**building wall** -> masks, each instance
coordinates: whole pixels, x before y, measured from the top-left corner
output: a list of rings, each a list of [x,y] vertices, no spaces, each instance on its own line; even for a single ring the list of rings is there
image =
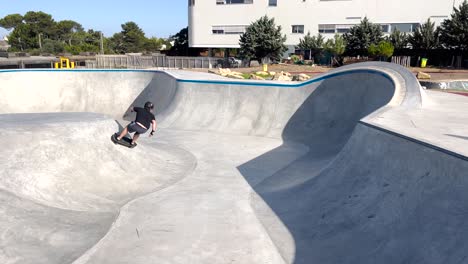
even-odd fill
[[[205,47],[234,48],[239,46],[239,34],[213,34],[213,29],[231,29],[239,31],[231,26],[246,26],[264,15],[275,18],[276,24],[281,26],[287,37],[286,45],[291,46],[297,45],[300,39],[310,31],[313,36],[319,33],[319,25],[342,25],[342,27],[349,27],[360,22],[366,15],[374,23],[384,24],[401,23],[422,23],[429,18],[438,24],[445,19],[449,17],[453,9],[453,3],[457,8],[464,0],[277,0],[277,6],[269,6],[269,0],[252,0],[253,4],[229,4],[219,5],[215,2],[224,0],[189,0],[189,46],[194,47]],[[304,25],[304,33],[292,33],[292,25]],[[324,33],[324,37],[332,37],[335,33]]]

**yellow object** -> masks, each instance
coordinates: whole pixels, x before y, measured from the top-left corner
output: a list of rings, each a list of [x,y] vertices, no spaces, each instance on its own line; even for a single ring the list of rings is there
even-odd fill
[[[54,68],[59,69],[71,69],[75,68],[75,62],[70,62],[70,60],[68,58],[64,57],[60,57],[60,62],[55,62],[54,64]]]
[[[268,64],[264,63],[266,64],[263,64],[263,71],[266,72],[268,71]]]
[[[428,59],[426,58],[422,58],[421,61],[421,68],[425,68],[427,65],[427,63]]]

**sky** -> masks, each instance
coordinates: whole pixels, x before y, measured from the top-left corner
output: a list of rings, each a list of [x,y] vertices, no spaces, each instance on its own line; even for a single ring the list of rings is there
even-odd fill
[[[131,21],[135,22],[145,33],[147,37],[168,37],[177,33],[188,24],[187,12],[187,0],[147,0],[143,1],[139,0],[96,0],[92,1],[88,0],[76,0],[72,1],[62,0],[0,0],[0,19],[10,14],[18,13],[22,15],[29,11],[42,11],[51,15],[55,21],[66,20],[72,20],[81,24],[86,29],[93,29],[97,31],[102,31],[107,38],[116,33],[121,31],[121,24]],[[0,27],[0,37],[4,37],[9,32]]]

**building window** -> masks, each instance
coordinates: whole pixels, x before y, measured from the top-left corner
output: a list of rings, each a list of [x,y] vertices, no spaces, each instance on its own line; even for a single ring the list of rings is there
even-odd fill
[[[269,0],[269,6],[277,6],[277,0]]]
[[[304,25],[292,25],[292,33],[303,34],[304,32]]]
[[[238,4],[253,4],[253,0],[216,0],[216,4],[219,5]]]
[[[190,6],[194,6],[195,4],[195,0],[188,0],[189,7]]]
[[[419,23],[394,23],[392,24],[391,25],[391,31],[400,30],[398,31],[403,32],[410,33],[415,31],[415,30],[419,25]]]
[[[319,33],[326,33],[324,34],[331,33],[335,33],[335,31],[336,25],[334,24],[319,24],[318,29],[319,27]]]
[[[330,34],[339,33],[341,34],[348,33],[353,26],[355,26],[355,24],[320,24],[319,23],[318,28],[319,33]],[[394,23],[390,24],[379,24],[383,33],[390,33],[393,31],[398,30],[401,32],[411,33],[412,32],[416,29],[419,24],[417,23]]]
[[[383,33],[389,33],[390,31],[390,25],[386,24],[381,24],[380,26]]]
[[[237,34],[241,34],[245,33],[247,25],[226,25],[224,26],[212,26],[212,34],[225,34],[229,35],[230,34],[232,35]]]
[[[348,33],[353,25],[351,24],[346,24],[342,25],[335,25],[336,33],[345,34],[343,33]]]

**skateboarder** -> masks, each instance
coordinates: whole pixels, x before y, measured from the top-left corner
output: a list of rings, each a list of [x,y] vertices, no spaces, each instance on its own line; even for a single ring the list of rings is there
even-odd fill
[[[140,135],[146,133],[151,124],[152,130],[149,136],[153,136],[156,129],[156,122],[154,114],[152,112],[154,108],[154,104],[149,101],[145,103],[144,108],[138,107],[132,107],[131,111],[136,113],[136,119],[125,127],[120,133],[119,135],[115,134],[113,136],[115,140],[119,141],[128,133],[135,133],[132,139],[131,143],[133,147],[136,146],[136,142]]]

